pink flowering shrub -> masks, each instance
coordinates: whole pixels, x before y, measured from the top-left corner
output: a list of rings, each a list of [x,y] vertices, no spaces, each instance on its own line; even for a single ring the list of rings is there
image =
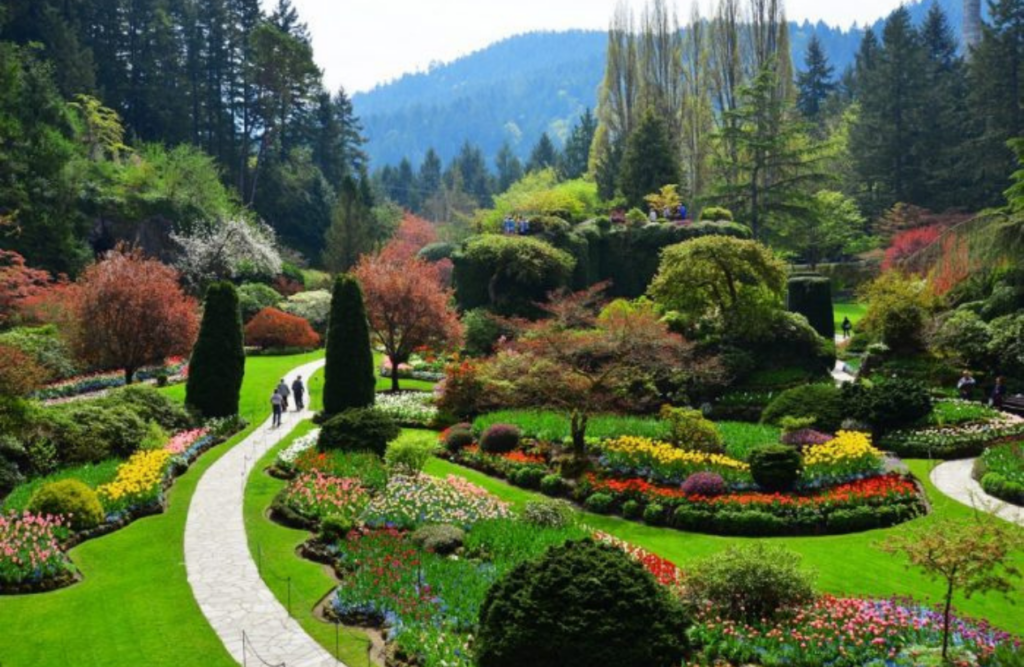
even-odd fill
[[[47,515],[41,516],[25,512],[21,514],[0,515],[0,586],[13,584],[32,583],[54,578],[64,573],[74,572],[74,567],[60,547],[60,543],[69,533],[65,518]]]
[[[308,518],[318,520],[331,516],[340,516],[353,522],[358,518],[369,501],[369,495],[358,479],[335,477],[318,470],[299,474],[290,484],[284,494],[284,501],[291,509]]]

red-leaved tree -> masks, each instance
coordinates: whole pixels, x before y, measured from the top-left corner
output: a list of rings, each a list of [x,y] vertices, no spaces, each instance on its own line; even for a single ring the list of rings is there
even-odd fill
[[[311,349],[319,346],[320,338],[306,319],[286,313],[277,309],[268,307],[257,313],[245,328],[245,337],[246,345],[267,349],[276,348],[290,348]]]
[[[47,378],[47,373],[33,358],[20,350],[11,346],[0,345],[0,398],[7,397],[12,397],[16,398],[24,396],[39,388]]]
[[[414,257],[422,248],[437,241],[437,232],[433,224],[419,217],[407,212],[404,216],[395,234],[388,244],[392,251],[404,257]]]
[[[23,257],[16,252],[0,249],[0,327],[10,324],[28,302],[44,293],[52,282],[50,274],[43,270],[33,269],[27,266]]]
[[[109,253],[99,262],[88,267],[68,291],[68,337],[78,357],[92,366],[103,368],[119,368],[124,371],[126,382],[130,383],[136,371],[147,365],[161,363],[168,357],[189,354],[198,332],[197,303],[180,288],[178,271],[156,260],[145,258],[140,250],[121,247]]]
[[[935,243],[942,234],[943,228],[938,225],[934,225],[900,232],[894,236],[891,245],[887,250],[882,265],[883,271],[887,271],[898,266]]]
[[[462,326],[452,305],[453,292],[442,284],[441,268],[403,252],[403,248],[389,244],[380,254],[363,256],[353,273],[360,283],[365,295],[370,326],[385,351],[392,369],[392,391],[399,391],[398,366],[408,360],[414,350],[422,346],[440,350],[457,345],[462,336]]]

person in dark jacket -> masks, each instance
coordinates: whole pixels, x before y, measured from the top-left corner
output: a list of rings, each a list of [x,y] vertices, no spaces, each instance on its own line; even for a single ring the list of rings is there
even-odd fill
[[[301,375],[296,377],[292,384],[292,393],[294,396],[296,408],[295,408],[297,412],[304,409],[304,400],[305,388],[303,384]]]

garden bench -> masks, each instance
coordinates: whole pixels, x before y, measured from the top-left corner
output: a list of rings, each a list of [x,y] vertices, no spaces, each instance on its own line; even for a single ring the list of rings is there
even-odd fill
[[[1017,394],[1019,395],[1009,396],[1005,397],[1003,402],[1002,409],[1004,411],[1020,415],[1024,415],[1024,395]]]

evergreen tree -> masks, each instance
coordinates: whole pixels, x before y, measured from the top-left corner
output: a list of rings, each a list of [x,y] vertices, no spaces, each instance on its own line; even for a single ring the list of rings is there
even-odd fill
[[[526,170],[528,172],[532,172],[554,167],[558,160],[558,152],[548,134],[544,131],[531,153]]]
[[[420,201],[424,204],[439,191],[442,185],[442,163],[437,153],[433,148],[429,148],[420,166],[418,178],[418,183],[420,191]]]
[[[324,412],[328,415],[334,415],[349,409],[372,407],[375,399],[375,381],[373,356],[370,344],[370,332],[361,288],[355,278],[347,274],[336,277],[332,298],[327,337],[323,395]]]
[[[511,186],[522,178],[523,174],[523,168],[519,158],[515,155],[507,141],[502,146],[496,157],[495,163],[497,176],[496,185],[496,194],[505,193]]]
[[[373,251],[376,245],[375,223],[371,209],[366,202],[367,194],[352,177],[345,177],[339,189],[337,200],[332,215],[332,222],[325,236],[322,260],[326,270],[339,273],[347,271],[355,265],[363,254]]]
[[[191,356],[186,387],[186,405],[196,410],[205,418],[223,418],[238,414],[240,393],[245,370],[244,338],[241,312],[238,295],[234,285],[229,282],[212,283],[207,289],[203,318],[198,338]]]
[[[416,180],[416,176],[408,159],[404,157],[398,167],[395,176],[396,186],[395,184],[396,195],[391,199],[407,210],[417,210],[419,202],[418,195],[418,185]]]
[[[679,168],[665,123],[656,115],[652,109],[648,109],[642,117],[636,129],[627,140],[622,160],[619,185],[630,207],[644,207],[644,197],[659,190],[662,186],[679,183]]]
[[[809,43],[805,57],[805,71],[799,73],[797,79],[798,93],[797,106],[806,119],[817,122],[821,113],[824,101],[835,92],[836,86],[834,79],[834,69],[829,63],[818,36],[814,35]]]
[[[589,153],[597,127],[597,120],[589,108],[588,108],[573,127],[558,163],[558,171],[561,178],[567,180],[579,179],[587,172],[589,160]]]
[[[475,198],[479,207],[487,207],[491,205],[491,190],[490,183],[491,179],[481,150],[467,141],[463,145],[458,155],[449,167],[446,177],[447,185],[451,188],[454,171],[457,170],[461,176],[465,192]]]

